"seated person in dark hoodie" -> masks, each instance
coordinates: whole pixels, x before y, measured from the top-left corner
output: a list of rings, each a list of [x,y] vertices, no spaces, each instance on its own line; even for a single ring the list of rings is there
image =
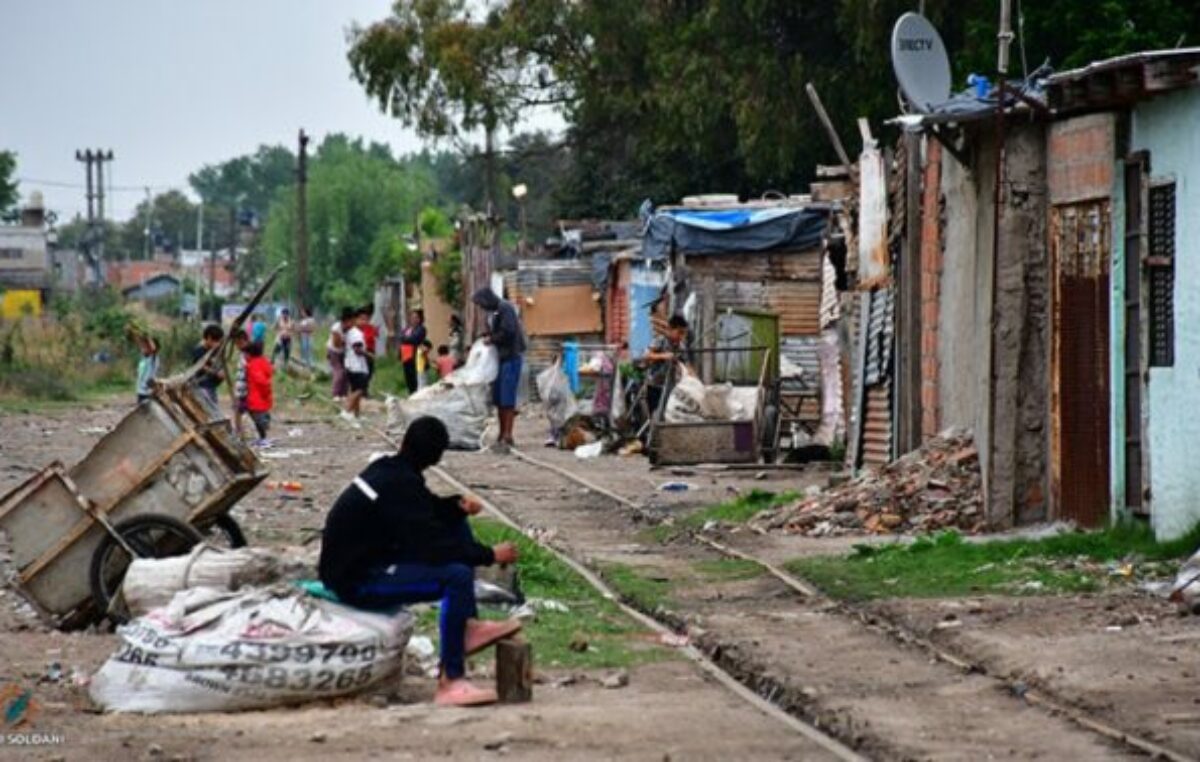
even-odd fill
[[[404,604],[440,600],[441,673],[435,700],[439,705],[472,706],[496,702],[496,691],[477,687],[465,680],[465,657],[521,630],[520,621],[479,621],[474,590],[474,567],[516,562],[517,550],[509,542],[490,548],[474,540],[467,518],[483,508],[475,497],[438,497],[427,488],[422,472],[439,462],[450,440],[444,423],[434,417],[422,417],[408,427],[399,454],[374,460],[339,496],[326,520],[318,569],[322,582],[347,604],[364,609],[388,609]]]

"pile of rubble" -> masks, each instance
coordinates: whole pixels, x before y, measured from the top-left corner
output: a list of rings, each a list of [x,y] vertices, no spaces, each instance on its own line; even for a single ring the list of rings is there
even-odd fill
[[[872,533],[879,534],[935,532],[946,528],[974,534],[984,530],[982,484],[978,454],[970,432],[954,428],[943,433],[917,450],[876,471],[867,471],[851,481],[759,515],[753,522],[756,528],[818,537]]]

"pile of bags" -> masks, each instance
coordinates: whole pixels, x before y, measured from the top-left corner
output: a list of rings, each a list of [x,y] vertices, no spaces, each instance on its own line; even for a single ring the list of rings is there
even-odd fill
[[[754,419],[759,395],[757,387],[735,387],[729,383],[707,386],[694,374],[686,371],[672,390],[664,413],[667,423],[693,423],[707,421],[741,421]]]
[[[447,427],[452,449],[480,450],[492,407],[492,384],[498,375],[499,363],[496,349],[480,339],[472,346],[465,364],[449,376],[405,399],[388,397],[386,403],[388,414],[387,427],[389,434],[398,435],[413,421],[424,416],[432,416],[440,419]]]

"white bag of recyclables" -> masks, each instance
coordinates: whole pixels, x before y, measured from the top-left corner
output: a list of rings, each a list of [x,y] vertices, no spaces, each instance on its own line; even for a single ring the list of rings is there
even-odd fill
[[[567,375],[562,371],[560,363],[556,362],[539,373],[536,378],[537,389],[544,406],[547,418],[553,430],[558,431],[579,409]]]
[[[199,587],[179,592],[168,605],[119,628],[121,646],[90,681],[90,696],[105,711],[159,713],[260,709],[356,693],[400,675],[406,645],[412,631],[412,618],[405,611],[393,616],[357,610],[313,597],[301,591],[282,587],[231,592]]]
[[[140,616],[170,603],[177,592],[190,588],[205,587],[232,591],[249,586],[261,586],[279,581],[283,575],[283,564],[275,552],[260,548],[221,549],[200,543],[189,554],[161,559],[135,559],[130,563],[121,586],[122,597],[130,614]]]
[[[490,417],[492,401],[492,383],[498,374],[499,364],[496,349],[480,340],[472,346],[466,364],[438,383],[427,387],[405,399],[387,398],[388,432],[397,433],[419,417],[432,416],[441,420],[447,427],[452,449],[481,449],[483,435]]]

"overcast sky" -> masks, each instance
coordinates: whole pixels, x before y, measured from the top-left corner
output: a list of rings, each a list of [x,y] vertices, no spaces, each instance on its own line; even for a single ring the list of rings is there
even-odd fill
[[[43,191],[48,206],[65,219],[85,210],[84,165],[73,158],[77,148],[112,148],[116,159],[110,164],[116,189],[108,205],[108,217],[126,219],[149,184],[155,193],[173,186],[186,190],[186,176],[198,167],[252,151],[261,143],[294,143],[301,125],[318,141],[328,132],[343,132],[390,144],[398,153],[420,148],[420,140],[394,120],[383,117],[350,77],[344,34],[352,22],[367,23],[387,16],[391,0],[6,0],[0,22],[0,70],[7,74],[0,121],[0,148],[16,151],[22,196],[35,189]],[[544,114],[532,122],[542,128],[557,128],[559,120]]]

